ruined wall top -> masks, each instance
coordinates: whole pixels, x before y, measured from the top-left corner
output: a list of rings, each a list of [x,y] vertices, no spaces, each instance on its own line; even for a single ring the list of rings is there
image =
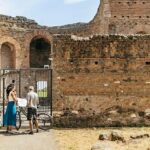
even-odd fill
[[[145,19],[150,17],[149,14],[150,16],[150,1],[148,0],[120,0],[122,1],[118,0],[112,0],[110,3],[111,14],[113,18],[114,17],[117,16],[121,18],[127,17],[130,18],[130,17],[134,19],[139,18],[139,19],[141,18]]]
[[[97,13],[93,21],[97,21],[103,18],[108,18],[127,19],[149,19],[150,17],[150,1],[148,0],[101,0],[100,5],[98,9]]]
[[[17,17],[8,16],[0,14],[0,28],[3,29],[1,28],[6,28],[6,29],[8,28],[12,30],[18,31],[23,30],[23,31],[30,30],[42,29],[50,33],[51,34],[65,34],[67,33],[72,34],[76,34],[81,32],[81,30],[84,30],[87,28],[85,27],[89,25],[85,23],[77,23],[61,26],[55,26],[51,27],[39,25],[35,20],[29,19],[23,16],[15,16]],[[82,31],[84,32],[86,31]]]
[[[137,34],[150,34],[150,8],[150,0],[100,0],[100,5],[94,18],[90,23],[91,27],[91,34]]]
[[[27,17],[19,16],[13,17],[4,15],[0,15],[0,27],[16,28],[25,28],[23,29],[30,28],[42,28],[42,26],[38,25],[38,23],[33,20],[29,19],[25,18]]]

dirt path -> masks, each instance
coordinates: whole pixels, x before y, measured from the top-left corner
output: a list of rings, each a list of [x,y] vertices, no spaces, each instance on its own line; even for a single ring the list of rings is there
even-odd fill
[[[27,134],[27,131],[23,130],[19,132],[16,132],[16,131],[10,134],[7,134],[3,131],[5,130],[0,130],[0,150],[31,150],[29,149],[36,150],[59,150],[57,145],[57,141],[56,141],[52,130],[48,132],[44,132],[40,131],[39,133],[34,133],[36,134],[32,135]]]

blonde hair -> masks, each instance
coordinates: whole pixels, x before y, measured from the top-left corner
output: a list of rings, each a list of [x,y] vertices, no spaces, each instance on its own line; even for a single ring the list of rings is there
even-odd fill
[[[30,90],[34,91],[34,86],[29,86],[29,90]]]

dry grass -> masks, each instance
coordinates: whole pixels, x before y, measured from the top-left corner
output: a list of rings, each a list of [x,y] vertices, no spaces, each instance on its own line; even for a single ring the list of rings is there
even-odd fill
[[[96,143],[98,140],[99,134],[102,133],[111,133],[112,131],[116,131],[120,133],[124,136],[127,141],[127,143],[117,142],[101,141],[102,144],[111,145],[114,149],[115,150],[150,150],[150,138],[146,138],[133,140],[130,140],[130,136],[133,135],[135,135],[150,134],[150,128],[128,128],[112,129],[98,129],[95,128],[91,129],[58,129],[54,130],[54,132],[61,148],[61,150],[91,150],[92,145]]]

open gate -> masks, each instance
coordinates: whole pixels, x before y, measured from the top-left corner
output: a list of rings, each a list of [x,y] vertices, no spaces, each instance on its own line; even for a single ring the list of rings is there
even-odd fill
[[[52,69],[46,69],[38,68],[40,69],[35,68],[37,69],[0,69],[0,109],[2,117],[3,117],[5,110],[6,91],[7,86],[11,83],[14,82],[16,88],[17,96],[18,97],[22,98],[26,98],[27,93],[28,91],[28,87],[30,86],[34,86],[35,90],[37,93],[39,97],[40,107],[40,111],[48,113],[52,115]]]

